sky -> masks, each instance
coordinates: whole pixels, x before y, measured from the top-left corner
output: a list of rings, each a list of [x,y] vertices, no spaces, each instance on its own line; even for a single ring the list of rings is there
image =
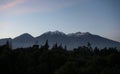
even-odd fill
[[[66,34],[70,33],[74,33],[79,31],[82,32],[89,32],[93,34],[95,34],[120,42],[120,0],[0,0],[0,39],[3,38],[9,38],[9,37],[13,38],[19,35],[24,33],[28,33],[34,36],[35,37],[40,35],[45,32],[49,31],[53,31],[58,30],[66,33]]]

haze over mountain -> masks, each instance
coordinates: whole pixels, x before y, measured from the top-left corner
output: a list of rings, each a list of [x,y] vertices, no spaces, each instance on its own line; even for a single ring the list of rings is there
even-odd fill
[[[60,45],[61,43],[64,47],[66,45],[69,50],[74,49],[72,48],[77,48],[79,46],[83,46],[87,45],[88,42],[90,42],[92,46],[92,47],[96,47],[97,46],[98,48],[111,47],[118,47],[116,48],[120,49],[120,43],[116,41],[111,40],[100,36],[99,35],[95,35],[88,32],[83,32],[85,33],[79,32],[67,34],[64,33],[59,31],[50,31],[45,33],[44,33],[41,35],[37,37],[33,37],[33,36],[27,33],[25,33],[19,36],[14,38],[15,39],[8,38],[4,39],[0,39],[0,45],[1,45],[5,44],[7,40],[12,41],[12,45],[13,49],[17,48],[21,48],[30,47],[37,43],[37,44],[41,45],[40,46],[44,44],[46,40],[48,40],[50,47],[54,44],[57,43]]]

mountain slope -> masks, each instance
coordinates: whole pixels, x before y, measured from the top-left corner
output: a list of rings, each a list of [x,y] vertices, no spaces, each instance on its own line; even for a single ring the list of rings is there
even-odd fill
[[[80,46],[87,45],[88,42],[90,42],[92,44],[92,47],[96,47],[96,46],[100,48],[104,48],[104,47],[117,47],[117,48],[120,48],[120,43],[97,35],[94,35],[89,33],[89,34],[85,34],[78,37],[76,37],[74,39],[76,38],[77,40],[76,41],[78,41],[78,43],[76,44],[76,46],[79,46],[77,44],[79,44]],[[75,42],[72,42],[75,43]],[[74,40],[73,40],[74,41]]]
[[[29,47],[33,45],[35,42],[35,41],[34,37],[27,33],[25,33],[13,39],[12,42],[13,48],[19,48],[23,47],[26,48],[24,47]]]
[[[43,34],[38,37],[36,37],[36,41],[38,41],[40,45],[45,43],[46,40],[48,40],[50,45],[51,46],[56,43],[60,44],[63,43],[61,44],[66,44],[67,36],[65,33],[57,31],[53,32],[49,31],[50,32],[47,32]]]
[[[12,41],[12,39],[10,38],[3,38],[5,39],[0,39],[0,45],[2,45],[6,44],[7,41]]]

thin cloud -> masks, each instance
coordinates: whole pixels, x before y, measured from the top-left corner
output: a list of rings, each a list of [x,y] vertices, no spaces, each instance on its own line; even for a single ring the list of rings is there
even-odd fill
[[[63,0],[59,1],[60,0],[16,0],[14,1],[4,5],[1,7],[0,6],[0,11],[3,10],[9,9],[10,8],[14,8],[10,10],[9,13],[6,13],[11,15],[13,14],[14,15],[19,15],[31,13],[39,13],[46,12],[50,12],[62,9],[75,5],[77,2],[72,0],[65,0],[67,1]],[[20,7],[14,7],[18,5]],[[21,2],[22,4],[23,5],[20,4]]]
[[[11,0],[11,1],[1,5],[0,8],[0,12],[3,11],[7,10],[11,8],[13,8],[19,4],[25,1],[26,0]]]

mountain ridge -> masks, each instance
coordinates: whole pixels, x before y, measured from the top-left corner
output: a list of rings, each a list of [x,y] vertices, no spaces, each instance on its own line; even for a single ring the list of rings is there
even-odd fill
[[[120,42],[115,41],[104,37],[98,36],[100,35],[95,35],[88,32],[79,32],[66,34],[62,32],[58,31],[50,31],[46,32],[40,35],[41,36],[33,37],[31,34],[27,33],[22,34],[10,40],[12,40],[12,45],[14,49],[17,48],[22,48],[20,47],[26,48],[24,47],[29,47],[33,46],[36,42],[37,41],[38,41],[38,45],[40,45],[40,46],[45,43],[46,39],[47,40],[49,41],[49,45],[51,46],[56,43],[61,44],[65,46],[65,45],[69,48],[67,49],[72,49],[77,47],[80,46],[84,46],[88,44],[86,43],[90,42],[92,45],[92,47],[96,47],[97,46],[98,48],[111,47],[118,47],[116,48],[120,49]],[[0,39],[0,45],[6,44],[5,43],[5,41],[9,40],[7,39]]]

